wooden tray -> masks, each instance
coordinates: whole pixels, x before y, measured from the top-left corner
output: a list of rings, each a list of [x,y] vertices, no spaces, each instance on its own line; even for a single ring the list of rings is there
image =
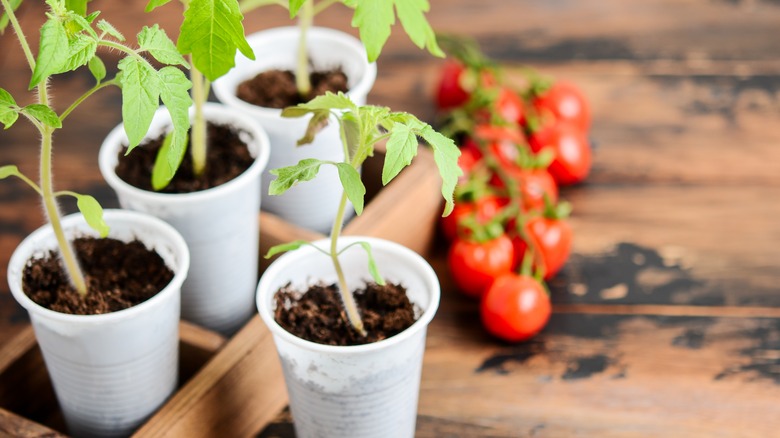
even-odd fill
[[[226,436],[234,437],[255,436],[283,410],[288,401],[280,366],[271,334],[257,315],[229,341],[216,334],[185,322],[180,325],[181,348],[181,387],[163,407],[132,436],[137,437],[182,436],[191,437]],[[441,211],[440,182],[432,154],[429,150],[421,148],[413,163],[385,188],[381,187],[381,171],[385,150],[378,148],[377,153],[363,165],[363,177],[367,190],[367,202],[362,215],[351,220],[344,228],[344,234],[380,237],[400,243],[424,255],[431,249],[437,218]],[[28,327],[0,351],[0,434],[20,437],[63,436],[64,424],[32,328]],[[292,225],[274,215],[264,212],[259,215],[261,255],[275,244],[298,239],[314,240],[325,237],[318,233]],[[271,262],[261,258],[259,273]]]

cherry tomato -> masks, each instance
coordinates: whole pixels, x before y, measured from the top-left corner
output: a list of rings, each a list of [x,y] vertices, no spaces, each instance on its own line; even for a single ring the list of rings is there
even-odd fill
[[[517,342],[530,339],[543,329],[547,323],[551,314],[551,305],[549,297],[540,283],[531,277],[508,273],[497,278],[483,295],[480,304],[480,311],[482,322],[487,331],[504,340],[511,342]]]
[[[554,204],[558,202],[559,193],[557,185],[552,175],[545,169],[523,169],[516,166],[505,166],[504,169],[509,176],[515,181],[519,188],[522,197],[523,207],[526,211],[533,210],[543,210],[545,206],[545,196],[548,198],[550,203]],[[504,183],[496,174],[490,181],[495,187],[504,188]]]
[[[524,103],[519,95],[507,87],[503,87],[500,91],[497,99],[495,103],[495,109],[498,115],[499,115],[507,122],[520,124],[524,123],[525,117]]]
[[[450,241],[455,240],[458,236],[458,225],[460,220],[467,215],[476,213],[476,219],[481,224],[485,224],[497,214],[505,204],[498,196],[492,195],[487,195],[481,197],[474,202],[457,202],[450,215],[441,218],[441,226],[444,236]]]
[[[461,150],[461,154],[458,158],[458,167],[462,170],[462,174],[459,178],[459,183],[463,183],[467,181],[473,169],[481,159],[481,153],[475,148],[464,146]]]
[[[579,127],[583,132],[587,132],[590,126],[591,118],[589,105],[585,97],[578,87],[571,83],[563,81],[557,81],[545,92],[535,97],[532,101],[533,106],[541,118],[552,117],[555,121],[569,123]]]
[[[586,136],[582,130],[575,126],[567,123],[557,123],[544,127],[530,136],[529,144],[535,153],[546,147],[551,148],[554,154],[554,158],[548,169],[559,185],[571,185],[583,181],[587,176],[591,167],[591,149]]]
[[[443,66],[439,80],[436,96],[437,105],[439,109],[457,108],[467,102],[471,94],[461,87],[461,76],[465,70],[465,66],[459,62],[455,61],[448,61]]]
[[[542,217],[535,217],[528,220],[525,226],[526,235],[535,242],[534,246],[538,252],[536,261],[541,261],[544,266],[544,279],[548,280],[555,276],[565,264],[570,255],[573,235],[570,225],[564,219],[553,219]],[[523,256],[526,252],[527,244],[520,236],[514,236],[512,240],[516,257],[516,264],[521,263]],[[533,264],[538,267],[538,262]]]
[[[456,284],[463,293],[472,297],[479,297],[490,285],[495,278],[511,271],[514,255],[511,241],[507,235],[502,234],[496,238],[483,242],[476,242],[460,239],[456,240],[449,250],[448,261],[450,272]]]

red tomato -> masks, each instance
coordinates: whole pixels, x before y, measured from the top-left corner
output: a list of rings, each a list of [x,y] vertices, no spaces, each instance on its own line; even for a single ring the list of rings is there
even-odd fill
[[[457,202],[450,215],[441,218],[441,226],[444,236],[450,241],[455,240],[458,236],[458,225],[460,220],[467,215],[476,213],[476,219],[481,224],[487,223],[491,219],[499,212],[505,203],[498,197],[494,195],[487,195],[481,197],[474,202]]]
[[[590,126],[591,118],[589,105],[583,94],[577,86],[568,82],[562,81],[557,81],[547,91],[536,97],[532,100],[532,104],[541,118],[551,117],[556,121],[570,123],[580,128],[583,132],[587,132]]]
[[[517,342],[530,339],[543,329],[547,323],[551,314],[551,305],[549,297],[542,286],[532,277],[508,273],[497,278],[483,295],[480,304],[480,311],[482,322],[487,331],[504,340],[511,342]]]
[[[535,217],[528,220],[525,226],[526,235],[535,242],[535,247],[538,252],[536,261],[540,260],[544,265],[544,279],[548,280],[555,276],[565,264],[569,257],[571,250],[573,235],[570,225],[564,219],[552,219],[541,217]],[[519,236],[514,236],[512,240],[516,257],[516,264],[520,264],[527,248],[527,243]],[[533,264],[538,267],[538,262]]]
[[[465,147],[461,149],[461,154],[458,159],[458,165],[463,173],[459,178],[459,183],[463,183],[467,181],[471,172],[481,158],[481,153],[475,148]]]
[[[448,261],[450,272],[456,284],[463,293],[469,296],[478,297],[487,289],[495,278],[511,271],[514,255],[511,241],[507,235],[503,234],[496,238],[482,243],[459,239],[449,248]]]
[[[497,100],[495,103],[495,109],[498,115],[508,122],[521,124],[524,123],[525,117],[524,103],[520,96],[510,89],[505,87],[500,90]]]
[[[436,96],[437,105],[439,109],[445,109],[458,107],[469,101],[470,93],[463,89],[460,82],[461,76],[465,70],[465,66],[457,61],[448,61],[443,66],[439,80]]]
[[[535,153],[546,147],[552,148],[554,154],[554,158],[548,169],[559,185],[570,185],[583,181],[587,176],[591,167],[591,149],[586,136],[582,130],[573,125],[566,123],[558,123],[544,127],[530,136],[529,144]]]
[[[531,210],[543,210],[545,206],[545,194],[549,200],[553,204],[557,203],[559,194],[557,185],[552,175],[546,169],[523,169],[516,166],[505,166],[505,170],[514,181],[518,184],[522,198],[523,206],[526,211]],[[503,181],[496,175],[491,179],[491,183],[498,188],[504,188]]]

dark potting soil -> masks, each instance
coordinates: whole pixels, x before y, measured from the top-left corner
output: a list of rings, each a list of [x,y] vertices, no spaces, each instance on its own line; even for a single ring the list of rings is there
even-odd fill
[[[169,185],[159,192],[166,193],[189,193],[209,189],[225,183],[237,177],[249,168],[254,161],[244,141],[240,138],[239,131],[229,126],[207,123],[207,135],[208,143],[206,163],[206,168],[202,175],[196,177],[193,170],[192,159],[189,149],[189,143],[181,165]],[[144,190],[153,191],[151,180],[152,171],[158,151],[162,145],[165,136],[164,134],[154,139],[150,139],[133,150],[129,155],[125,156],[126,149],[122,149],[119,153],[118,165],[115,170],[118,176],[127,183]]]
[[[409,300],[404,287],[389,283],[384,286],[371,283],[355,293],[355,299],[367,333],[365,337],[356,332],[348,322],[342,302],[336,285],[313,285],[303,294],[294,290],[288,284],[275,293],[275,319],[284,329],[301,338],[321,344],[342,346],[366,344],[383,340],[399,333],[412,325],[416,320],[419,312]]]
[[[347,76],[339,69],[320,72],[311,72],[310,77],[312,88],[308,96],[303,97],[299,95],[295,82],[295,76],[292,71],[272,70],[262,72],[252,78],[240,83],[236,91],[237,97],[249,103],[263,107],[280,109],[306,102],[320,95],[324,95],[328,90],[334,93],[348,91],[347,84]]]
[[[72,244],[81,265],[87,284],[88,294],[83,300],[71,285],[57,254],[50,252],[45,257],[30,259],[24,269],[22,281],[24,292],[36,303],[49,309],[63,313],[84,315],[101,314],[122,310],[143,302],[152,297],[169,284],[174,275],[157,253],[148,249],[138,240],[127,243],[108,238],[102,239],[87,237],[75,239]]]

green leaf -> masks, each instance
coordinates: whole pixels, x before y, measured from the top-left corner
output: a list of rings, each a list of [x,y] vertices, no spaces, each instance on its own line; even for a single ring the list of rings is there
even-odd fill
[[[65,0],[65,5],[67,9],[73,12],[82,16],[87,16],[87,5],[90,0]]]
[[[94,197],[87,195],[73,194],[77,199],[77,207],[81,212],[89,226],[99,233],[101,237],[105,238],[111,230],[104,220],[102,207]]]
[[[173,158],[174,152],[171,147],[172,145],[175,131],[170,131],[165,137],[162,146],[158,152],[152,172],[152,185],[153,189],[159,191],[166,187],[174,177],[175,173],[184,157],[186,148],[182,148],[179,154],[177,163],[172,166],[169,161]]]
[[[437,43],[436,36],[434,31],[426,19],[424,13],[429,11],[430,7],[428,0],[394,0],[398,17],[405,31],[416,46],[420,48],[425,48],[432,54],[439,57],[446,56]]]
[[[361,41],[363,42],[367,52],[369,62],[374,62],[378,57],[384,45],[391,33],[391,28],[395,21],[395,15],[393,9],[393,1],[387,0],[360,0],[357,3],[352,21],[352,27],[358,27]]]
[[[19,109],[12,95],[0,87],[0,123],[4,124],[4,129],[10,128],[16,121],[19,115],[18,113]]]
[[[60,118],[52,109],[45,105],[41,104],[32,104],[25,107],[20,110],[25,114],[34,118],[43,124],[55,128],[61,128],[62,126]]]
[[[445,200],[445,207],[443,216],[447,216],[451,213],[454,206],[453,195],[458,179],[458,177],[462,175],[462,171],[458,165],[458,159],[460,152],[453,140],[435,131],[432,127],[426,125],[419,134],[433,149],[435,161],[442,179],[442,187],[441,191],[442,195]]]
[[[316,177],[321,165],[327,163],[317,159],[304,159],[295,165],[274,169],[269,172],[278,177],[270,183],[269,192],[270,195],[279,195],[285,192],[295,185],[300,182],[309,181]]]
[[[367,242],[362,241],[358,242],[366,252],[368,257],[368,264],[369,272],[374,280],[378,285],[386,285],[385,281],[380,274],[378,270],[376,262],[373,256],[372,250],[370,244]]]
[[[303,240],[297,240],[295,241],[281,244],[271,247],[263,258],[268,259],[278,254],[285,252],[296,250],[305,245],[311,244],[307,241]]]
[[[332,110],[344,110],[357,111],[357,106],[344,94],[340,92],[336,94],[328,92],[324,95],[318,96],[308,102],[284,109],[281,114],[284,117],[294,118],[312,114],[312,118],[309,122],[305,135],[296,142],[298,146],[311,143],[318,132],[325,126],[326,126]]]
[[[106,68],[104,64],[100,58],[96,55],[89,60],[88,67],[93,76],[99,84],[106,76]]]
[[[0,35],[3,34],[10,21],[8,14],[4,11],[0,16]],[[10,0],[9,2],[11,7],[13,11],[16,11],[21,4],[23,0]]]
[[[348,160],[352,161],[358,151],[360,144],[360,126],[358,120],[355,115],[355,113],[349,112],[342,115],[341,121],[346,139],[349,155]],[[358,163],[362,163],[363,160],[358,160]]]
[[[68,59],[69,49],[68,47],[69,43],[66,30],[63,24],[55,18],[50,18],[41,28],[40,47],[34,71],[29,86],[30,90],[39,84],[49,76],[60,71],[62,65],[66,63]]]
[[[182,54],[192,54],[192,60],[195,67],[203,73],[206,78],[213,81],[225,74],[235,65],[236,50],[240,51],[246,57],[254,60],[254,53],[245,38],[242,22],[243,18],[236,0],[189,0],[189,6],[185,12],[177,47]]]
[[[326,94],[318,96],[308,102],[299,104],[295,106],[286,108],[282,112],[282,116],[291,118],[303,116],[310,113],[314,113],[319,111],[344,110],[357,111],[357,107],[348,96],[341,92],[337,94],[330,92],[326,92]]]
[[[364,207],[364,198],[366,191],[365,187],[357,170],[347,163],[340,162],[336,164],[338,172],[339,178],[347,196],[354,208],[357,215],[361,215]]]
[[[100,20],[97,24],[97,28],[121,42],[125,41],[125,37],[115,27],[105,20]]]
[[[158,61],[164,64],[188,66],[188,64],[179,52],[175,45],[167,35],[165,31],[156,24],[151,27],[145,26],[138,35],[138,43],[141,50],[147,51]]]
[[[410,164],[412,160],[417,154],[418,143],[416,135],[408,125],[397,123],[393,127],[391,134],[386,146],[387,152],[383,166],[382,177],[382,182],[385,186],[406,167]]]
[[[96,11],[86,16],[85,19],[86,19],[88,23],[92,24],[96,18],[100,15],[100,11]]]
[[[187,136],[190,126],[189,109],[192,104],[192,100],[188,91],[193,86],[184,73],[176,67],[168,66],[161,69],[158,74],[160,85],[160,96],[171,117],[173,128],[173,139],[167,161],[174,173],[178,168],[187,146]]]
[[[144,62],[134,57],[125,57],[119,61],[118,66],[121,73],[120,80],[122,92],[122,116],[124,125],[129,141],[128,153],[142,141],[148,130],[155,112],[158,106],[160,94],[160,81],[156,71]]]
[[[69,42],[67,51],[67,57],[56,73],[61,73],[74,70],[88,63],[95,56],[97,47],[97,41],[88,35],[81,33],[73,35]]]
[[[7,165],[0,167],[0,180],[4,179],[10,176],[17,176],[17,177],[21,176],[21,174],[18,169],[19,168],[15,165]]]
[[[145,12],[150,12],[158,7],[162,6],[170,2],[172,0],[149,0],[145,8]]]
[[[292,18],[296,17],[300,9],[306,1],[310,1],[308,0],[289,0],[289,8],[290,18]]]

